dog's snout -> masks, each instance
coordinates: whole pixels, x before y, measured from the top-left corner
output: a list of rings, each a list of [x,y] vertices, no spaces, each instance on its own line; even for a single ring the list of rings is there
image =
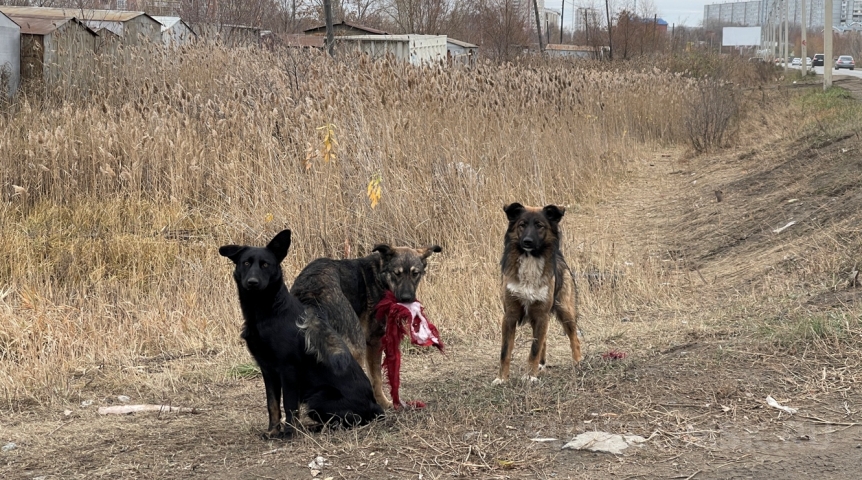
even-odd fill
[[[521,244],[523,248],[534,248],[535,246],[535,241],[532,237],[528,236],[526,236],[521,240]]]
[[[257,287],[260,283],[259,279],[255,277],[252,277],[247,279],[246,284],[250,287]]]
[[[409,293],[399,293],[398,298],[399,302],[402,303],[411,303],[415,301],[415,299],[413,295]]]

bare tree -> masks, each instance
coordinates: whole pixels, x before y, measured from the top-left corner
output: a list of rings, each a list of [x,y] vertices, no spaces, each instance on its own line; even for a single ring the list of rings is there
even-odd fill
[[[499,61],[507,61],[515,52],[515,47],[529,44],[529,30],[527,26],[527,17],[523,9],[518,8],[519,2],[512,0],[481,0],[476,10],[477,22],[481,27],[481,41],[485,54]]]
[[[453,2],[445,0],[388,0],[389,5],[386,10],[395,26],[401,33],[422,34],[437,34],[444,29]]]

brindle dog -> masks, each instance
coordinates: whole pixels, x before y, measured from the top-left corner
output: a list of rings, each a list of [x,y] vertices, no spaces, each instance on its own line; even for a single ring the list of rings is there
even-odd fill
[[[374,309],[383,297],[386,290],[392,291],[399,302],[408,303],[416,301],[416,290],[427,268],[427,259],[432,253],[441,252],[442,248],[436,245],[418,249],[380,244],[373,247],[372,254],[362,258],[341,260],[322,258],[313,261],[302,270],[295,280],[290,292],[304,304],[315,307],[322,312],[327,321],[344,339],[357,361],[367,366],[365,370],[371,382],[376,400],[382,407],[391,407],[392,403],[383,392],[381,367],[382,353],[381,340],[385,331],[385,325],[374,320]]]
[[[570,341],[573,361],[577,364],[582,358],[577,329],[576,287],[573,276],[560,249],[561,239],[559,225],[566,208],[553,205],[542,207],[531,207],[514,203],[504,207],[509,223],[505,237],[504,250],[501,262],[504,315],[502,323],[502,338],[501,363],[499,373],[493,383],[498,384],[508,380],[513,346],[517,327],[529,322],[533,332],[533,339],[528,359],[528,371],[524,378],[537,382],[538,371],[545,368],[546,340],[551,312],[560,321]]]

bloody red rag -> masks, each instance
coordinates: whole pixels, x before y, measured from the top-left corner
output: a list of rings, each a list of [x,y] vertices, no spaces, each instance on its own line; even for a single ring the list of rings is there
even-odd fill
[[[385,356],[383,362],[390,388],[393,404],[396,409],[408,405],[418,408],[424,408],[425,404],[420,401],[402,402],[399,396],[401,355],[400,344],[403,338],[409,333],[411,342],[415,345],[422,346],[436,346],[442,353],[444,346],[440,340],[437,328],[425,318],[424,309],[418,300],[409,304],[399,303],[391,291],[386,291],[384,298],[375,306],[375,317],[378,322],[385,322],[385,333],[382,339],[382,348]]]

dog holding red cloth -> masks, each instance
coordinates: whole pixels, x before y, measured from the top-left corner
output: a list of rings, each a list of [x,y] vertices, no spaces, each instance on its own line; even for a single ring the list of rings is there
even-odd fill
[[[439,333],[435,325],[428,321],[424,313],[424,308],[418,299],[410,303],[399,303],[391,291],[386,291],[383,298],[375,307],[375,317],[377,321],[385,324],[385,332],[382,338],[382,346],[384,357],[383,364],[390,387],[390,392],[393,404],[396,409],[407,406],[411,406],[415,408],[424,408],[425,404],[420,401],[403,402],[399,396],[401,358],[400,343],[409,333],[411,344],[424,347],[433,346],[444,352],[444,346],[439,337]]]

